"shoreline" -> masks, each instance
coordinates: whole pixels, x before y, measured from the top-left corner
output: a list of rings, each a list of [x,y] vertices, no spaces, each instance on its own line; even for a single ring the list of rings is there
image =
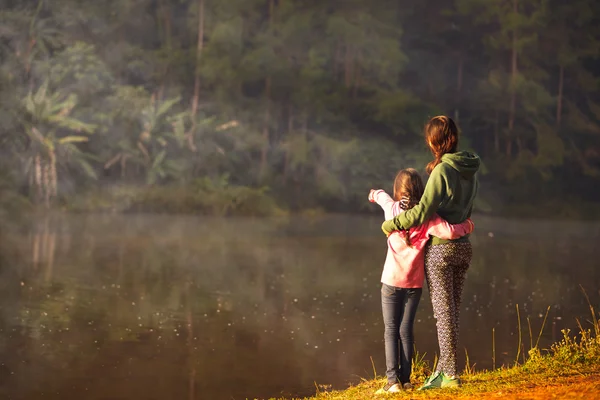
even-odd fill
[[[600,365],[593,367],[565,372],[552,373],[548,372],[531,373],[520,366],[492,371],[481,372],[461,377],[463,384],[461,388],[455,389],[443,389],[424,391],[411,390],[393,394],[375,395],[375,391],[385,384],[385,378],[365,381],[345,390],[319,393],[312,397],[303,398],[303,400],[343,399],[354,400],[363,400],[381,398],[403,398],[417,399],[422,398],[443,400],[448,399],[474,399],[493,398],[514,399],[547,399],[551,398],[566,399],[593,399],[600,398]],[[298,400],[301,398],[271,398],[268,400]]]
[[[462,384],[460,388],[435,389],[423,391],[416,390],[431,372],[428,361],[415,357],[413,364],[412,382],[415,389],[396,393],[377,395],[374,393],[386,383],[386,377],[375,375],[374,379],[364,379],[361,383],[343,390],[320,392],[311,397],[306,397],[301,400],[361,400],[385,398],[436,399],[474,399],[491,398],[544,400],[549,398],[570,399],[600,399],[600,316],[589,301],[589,297],[584,293],[589,305],[591,319],[589,328],[584,328],[578,319],[579,332],[572,336],[569,329],[562,330],[563,338],[551,345],[549,349],[541,349],[535,344],[527,351],[517,353],[517,360],[521,354],[524,358],[522,363],[515,362],[513,366],[504,366],[491,370],[476,371],[467,358],[467,364],[460,377]],[[300,398],[271,398],[268,400],[300,400]]]

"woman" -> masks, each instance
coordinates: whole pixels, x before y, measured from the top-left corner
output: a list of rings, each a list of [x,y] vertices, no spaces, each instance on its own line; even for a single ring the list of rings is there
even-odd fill
[[[458,128],[451,118],[444,116],[438,116],[431,119],[425,127],[425,140],[435,159],[428,164],[426,170],[430,176],[420,201],[416,206],[383,223],[382,229],[387,235],[396,230],[407,230],[414,226],[421,225],[436,213],[452,224],[458,224],[470,217],[478,187],[476,175],[480,165],[480,158],[471,152],[457,151],[458,139]],[[460,386],[457,368],[457,350],[459,326],[459,311],[464,280],[472,257],[472,250],[468,235],[456,240],[444,240],[434,236],[427,247],[425,255],[425,273],[436,322],[440,355],[436,369],[419,390]]]
[[[387,384],[374,393],[379,394],[398,392],[402,389],[412,389],[411,378],[411,364],[413,355],[414,335],[413,325],[421,296],[424,279],[424,251],[431,235],[447,239],[457,239],[473,231],[473,224],[470,219],[458,225],[452,225],[435,214],[431,219],[420,225],[401,232],[390,234],[387,241],[388,248],[381,278],[381,291],[382,313],[384,324],[384,337]],[[423,179],[415,169],[409,168],[398,172],[393,185],[393,198],[382,190],[370,190],[369,201],[379,204],[383,210],[385,218],[392,218],[412,208],[419,203],[424,191]]]

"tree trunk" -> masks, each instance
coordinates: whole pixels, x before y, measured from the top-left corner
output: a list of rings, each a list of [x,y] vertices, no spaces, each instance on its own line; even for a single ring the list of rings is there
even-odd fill
[[[164,7],[163,13],[163,17],[165,21],[165,43],[168,50],[171,50],[172,41],[171,22],[171,14],[170,9],[168,1],[163,7]]]
[[[36,155],[35,158],[35,169],[34,173],[35,177],[35,181],[36,201],[39,202],[43,197],[42,171],[41,155]]]
[[[267,162],[268,150],[270,143],[269,131],[271,119],[271,77],[269,74],[265,80],[265,110],[263,131],[262,140],[263,142],[261,152],[261,158],[259,170],[259,181],[262,181],[265,177],[267,169]],[[275,1],[269,0],[269,29],[272,33],[273,25]]]
[[[204,0],[198,0],[198,31],[196,55],[194,91],[192,102],[191,118],[192,120],[192,127],[188,135],[188,146],[192,151],[196,151],[196,147],[193,140],[196,127],[196,115],[199,103],[200,85],[200,70],[201,56],[203,48],[204,32]]]
[[[517,68],[517,31],[515,27],[512,33],[512,46],[511,69],[510,99],[508,129],[507,133],[506,154],[509,158],[512,154],[512,141],[516,109],[516,90]],[[518,11],[518,0],[513,0],[513,11],[516,17]]]
[[[56,155],[53,149],[50,152],[50,166],[49,164],[50,170],[50,188],[49,186],[50,196],[54,199],[57,195],[57,180],[56,159]]]
[[[351,45],[346,45],[345,63],[344,70],[344,81],[346,88],[350,88],[352,84],[353,72],[353,53]]]
[[[463,76],[464,60],[462,55],[459,56],[457,75],[457,88],[455,102],[455,119],[458,123],[459,119],[459,112],[461,100],[463,80]]]
[[[496,110],[495,122],[494,129],[494,147],[496,154],[500,153],[500,147],[499,126],[499,112],[500,111]]]
[[[306,141],[308,144],[309,136],[308,127],[309,111],[305,109],[302,124],[302,131]],[[304,173],[304,163],[301,167],[301,172]]]
[[[44,196],[44,201],[46,208],[50,208],[50,167],[48,162],[44,162],[42,168],[42,188]]]
[[[171,14],[169,4],[163,0],[159,0],[159,6],[157,10],[157,24],[159,28],[159,33],[166,49],[167,58],[164,64],[164,69],[162,72],[161,84],[157,93],[157,99],[161,101],[166,83],[170,66],[170,62],[169,57],[171,53],[172,38],[171,31]],[[164,19],[164,27],[162,23]]]
[[[25,62],[25,69],[26,75],[29,81],[29,87],[31,91],[33,85],[33,81],[32,77],[30,73],[31,69],[31,58],[30,56],[36,43],[34,28],[36,20],[40,13],[42,9],[44,1],[43,0],[39,0],[36,10],[30,23],[29,41],[27,51],[26,51],[24,60]]]
[[[335,48],[335,52],[333,66],[333,73],[334,81],[338,81],[339,68],[341,53],[340,46],[339,42],[336,42]]]
[[[287,129],[288,143],[291,139],[293,134],[293,128],[294,122],[293,107],[290,102],[288,113],[288,125]],[[286,182],[289,169],[289,154],[291,150],[288,145],[288,147],[285,152],[284,159],[283,181]]]
[[[263,142],[261,152],[261,158],[259,174],[259,181],[263,180],[265,176],[267,168],[267,160],[268,150],[270,142],[269,133],[270,116],[271,110],[270,111],[271,83],[271,78],[272,77],[268,76],[265,81],[265,99],[266,103],[265,108],[264,122],[262,138]]]
[[[164,3],[163,5],[164,0],[158,0],[156,7],[155,13],[156,29],[160,38],[164,37],[164,33],[161,16],[164,5]]]
[[[361,73],[360,64],[362,60],[361,59],[361,55],[359,51],[356,56],[356,61],[354,65],[353,78],[352,98],[356,98],[357,96],[357,92],[359,85],[360,87]]]
[[[556,119],[556,124],[557,128],[559,128],[561,124],[562,114],[563,92],[564,82],[564,68],[561,64],[560,69],[559,79],[558,96],[557,100]]]

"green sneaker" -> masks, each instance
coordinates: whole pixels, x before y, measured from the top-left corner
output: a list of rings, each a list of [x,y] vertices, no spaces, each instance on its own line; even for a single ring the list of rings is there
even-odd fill
[[[428,384],[429,382],[435,374],[436,373],[432,373],[431,375],[426,378],[423,384],[424,385]]]
[[[435,375],[436,377],[436,372],[433,373],[428,377],[426,379],[423,384],[423,385],[427,385],[433,378]]]
[[[426,379],[424,383],[418,390],[426,390],[430,389],[441,388],[442,386],[443,375],[440,371],[436,371]]]
[[[430,376],[418,390],[425,390],[441,388],[453,388],[460,387],[461,384],[459,378],[450,378],[445,374],[441,372],[437,371]]]
[[[442,374],[443,376],[441,387],[442,388],[457,388],[461,386],[461,383],[459,378],[457,377],[451,378],[444,374]]]

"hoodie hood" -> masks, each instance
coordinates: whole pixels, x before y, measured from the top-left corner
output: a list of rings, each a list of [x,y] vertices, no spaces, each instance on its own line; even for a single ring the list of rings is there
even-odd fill
[[[468,179],[472,178],[479,169],[480,165],[480,160],[479,156],[474,153],[466,151],[462,151],[454,153],[448,153],[442,156],[441,161],[446,163],[459,172],[462,178]]]

